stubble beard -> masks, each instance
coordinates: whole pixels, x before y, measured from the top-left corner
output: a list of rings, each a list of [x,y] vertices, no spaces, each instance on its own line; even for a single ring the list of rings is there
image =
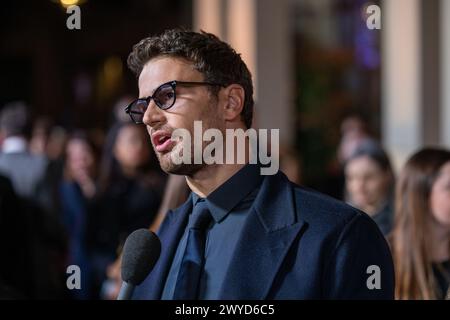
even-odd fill
[[[176,145],[169,151],[163,154],[156,151],[153,146],[161,167],[163,171],[169,174],[182,175],[186,176],[191,177],[200,171],[204,169],[209,165],[203,162],[203,158],[201,164],[194,164],[194,144],[193,125],[189,130],[191,137],[191,159],[190,163],[186,163],[176,164],[173,162],[171,154],[175,152],[179,154],[178,146],[183,142],[178,141]],[[200,119],[206,119],[203,122],[203,131],[202,133],[208,129],[213,128],[221,129],[219,125],[219,121],[217,116],[214,112],[217,107],[217,101],[211,101],[205,113],[201,115]],[[208,143],[202,140],[202,156],[204,149]],[[220,131],[224,132],[224,128]]]

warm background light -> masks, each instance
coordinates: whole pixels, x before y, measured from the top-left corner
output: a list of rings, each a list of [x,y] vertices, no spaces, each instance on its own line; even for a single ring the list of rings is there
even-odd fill
[[[64,6],[66,6],[77,5],[79,1],[77,0],[60,0],[60,3]]]
[[[86,2],[86,0],[53,0],[53,2],[59,3],[62,7],[67,8],[73,5],[80,5]]]

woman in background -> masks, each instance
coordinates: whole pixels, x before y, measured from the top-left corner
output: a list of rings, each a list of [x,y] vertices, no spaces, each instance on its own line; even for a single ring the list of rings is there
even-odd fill
[[[60,205],[62,212],[62,218],[65,228],[68,240],[68,265],[78,265],[83,275],[81,278],[81,290],[72,290],[71,293],[75,299],[88,299],[91,297],[88,283],[90,279],[90,267],[88,261],[85,242],[86,230],[86,222],[88,218],[90,205],[96,193],[96,186],[97,164],[95,147],[86,134],[80,131],[73,134],[69,140],[66,147],[66,155],[63,176],[59,189],[60,197]]]
[[[184,176],[180,175],[169,175],[165,188],[163,199],[158,211],[157,215],[149,228],[152,232],[157,233],[158,230],[168,211],[177,208],[185,202],[189,196],[190,192]],[[105,294],[104,298],[110,300],[116,300],[122,284],[121,273],[121,256],[119,256],[114,263],[108,266],[107,273],[108,278],[107,282],[108,290]]]
[[[107,138],[106,147],[100,171],[98,186],[98,193],[91,209],[89,220],[88,242],[93,272],[93,290],[98,293],[101,297],[105,297],[106,293],[101,291],[102,284],[106,278],[107,267],[115,261],[126,238],[133,231],[140,228],[147,228],[153,221],[157,213],[161,200],[161,195],[164,185],[164,177],[161,172],[155,169],[157,163],[150,147],[150,142],[144,128],[136,126],[130,123],[120,123],[112,128]],[[107,287],[102,289],[108,291]]]
[[[384,150],[378,144],[370,143],[362,143],[348,158],[344,168],[346,184],[347,200],[350,204],[367,213],[377,224],[384,235],[387,235],[391,230],[393,218],[393,207],[394,177],[389,158]]]
[[[437,299],[450,298],[449,286],[450,282],[450,151],[438,149],[425,149],[416,153],[409,159],[404,167],[399,180],[396,192],[396,204],[394,228],[390,239],[395,267],[396,283],[396,299]]]

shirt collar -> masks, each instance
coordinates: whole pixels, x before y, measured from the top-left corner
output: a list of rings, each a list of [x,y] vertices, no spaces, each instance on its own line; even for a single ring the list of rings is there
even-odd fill
[[[6,138],[3,142],[2,148],[2,152],[6,154],[7,153],[19,153],[26,152],[27,148],[27,143],[25,139],[21,137],[16,136],[13,136]]]
[[[206,202],[211,213],[216,223],[222,221],[228,214],[235,207],[262,182],[262,177],[260,174],[260,166],[253,164],[247,164],[224,183],[210,194],[206,199]],[[192,191],[193,206],[202,198]]]

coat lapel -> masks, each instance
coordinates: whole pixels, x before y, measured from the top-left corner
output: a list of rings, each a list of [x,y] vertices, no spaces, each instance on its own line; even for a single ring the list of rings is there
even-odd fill
[[[142,286],[142,290],[146,290],[142,294],[142,299],[151,299],[149,300],[161,299],[161,297],[167,276],[170,269],[173,258],[185,228],[189,214],[192,210],[192,200],[190,196],[182,206],[173,211],[169,211],[166,218],[158,234],[161,242],[161,255],[153,270],[147,278]]]
[[[266,299],[278,271],[293,241],[299,234],[304,222],[297,220],[292,188],[285,175],[279,172],[276,176],[266,176],[251,210],[239,240],[223,285],[219,295],[219,299]]]

